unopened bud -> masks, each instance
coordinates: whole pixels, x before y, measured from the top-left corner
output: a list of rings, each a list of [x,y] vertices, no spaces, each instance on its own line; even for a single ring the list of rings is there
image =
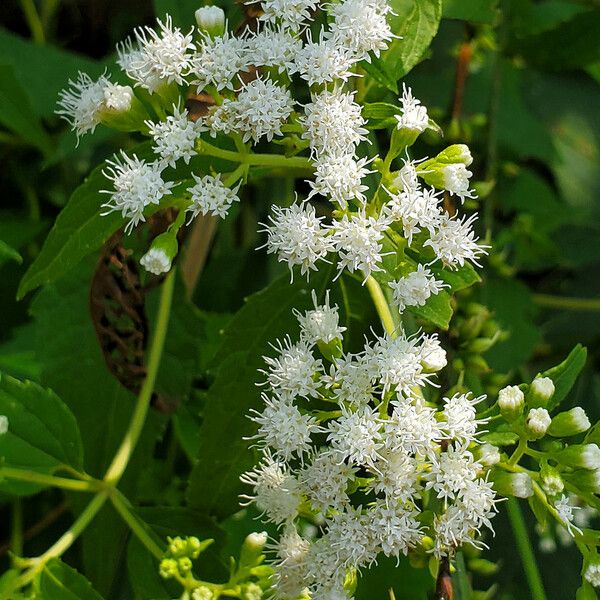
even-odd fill
[[[161,561],[159,567],[159,573],[162,578],[167,579],[175,577],[179,573],[178,568],[177,560],[170,558],[166,558]]]
[[[473,161],[472,155],[467,145],[463,144],[454,144],[449,146],[437,155],[434,160],[435,162],[448,164],[461,163],[466,166],[469,166]]]
[[[194,589],[192,593],[192,600],[212,600],[214,596],[212,591],[207,587],[201,586]]]
[[[240,556],[240,567],[245,566],[253,566],[259,564],[263,553],[263,549],[268,539],[268,534],[264,531],[262,532],[253,532],[246,537],[242,545]]]
[[[212,37],[220,36],[224,33],[225,27],[225,13],[220,7],[214,6],[204,6],[195,11],[195,17],[199,30],[207,32]]]
[[[487,443],[478,446],[475,451],[476,457],[478,461],[485,466],[493,466],[500,462],[501,458],[501,454],[497,446]]]
[[[150,248],[140,260],[140,264],[149,272],[158,275],[168,272],[171,269],[172,261],[178,253],[178,243],[175,231],[167,231],[156,237],[153,241]]]
[[[184,576],[191,572],[192,568],[192,562],[190,558],[185,556],[178,559],[178,564],[179,572]]]
[[[263,597],[263,592],[262,588],[255,583],[252,582],[242,587],[241,596],[241,600],[259,600]]]
[[[555,469],[545,464],[540,471],[540,482],[542,487],[547,494],[551,496],[555,496],[561,493],[564,489],[564,483],[559,472]]]
[[[600,448],[595,444],[583,444],[579,445],[572,445],[552,455],[560,464],[575,468],[580,468],[590,470],[595,470],[600,469]]]
[[[110,83],[104,88],[104,100],[99,111],[99,117],[102,123],[111,128],[116,130],[129,132],[134,131],[141,131],[144,127],[144,122],[149,116],[143,105],[136,97],[131,87]]]
[[[499,391],[498,398],[498,405],[502,415],[508,420],[512,421],[518,417],[523,412],[524,400],[524,395],[518,386],[507,386]]]
[[[174,538],[168,538],[168,552],[174,557],[178,557],[187,555],[187,541],[180,537],[176,537]]]
[[[421,364],[426,373],[434,373],[443,369],[447,364],[447,355],[445,350],[441,346],[440,342],[435,338],[426,338],[421,351]]]
[[[508,473],[500,471],[496,471],[490,476],[494,487],[499,494],[503,496],[512,496],[520,498],[528,498],[534,494],[533,485],[532,481],[529,475],[525,473]]]
[[[585,580],[589,583],[594,587],[600,587],[600,556],[597,554],[591,554],[588,559],[588,561],[583,574]]]
[[[591,470],[579,469],[562,475],[567,482],[571,483],[579,489],[583,491],[590,492],[594,494],[600,494],[600,469]]]
[[[526,430],[531,439],[540,439],[545,435],[551,422],[551,418],[547,410],[543,408],[533,408],[528,413],[526,421]]]
[[[546,406],[554,394],[555,390],[554,382],[548,377],[537,377],[530,385],[527,396],[527,402],[529,407],[541,407]]]
[[[591,424],[584,410],[580,407],[576,407],[568,411],[562,412],[554,417],[548,430],[549,435],[556,437],[565,437],[579,434],[589,429]]]

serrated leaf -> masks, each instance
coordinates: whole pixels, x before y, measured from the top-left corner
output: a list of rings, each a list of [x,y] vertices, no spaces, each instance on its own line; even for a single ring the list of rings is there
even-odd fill
[[[260,389],[255,385],[261,377],[257,370],[263,366],[262,355],[274,353],[269,344],[287,334],[294,336],[298,330],[298,324],[292,313],[292,308],[307,309],[313,305],[308,289],[314,288],[321,297],[330,278],[328,269],[311,276],[310,288],[305,281],[298,279],[291,285],[286,274],[264,290],[250,297],[243,308],[234,316],[224,332],[222,344],[213,361],[216,369],[215,380],[208,393],[200,435],[200,448],[198,460],[191,473],[187,495],[189,505],[205,513],[223,518],[239,510],[238,495],[244,490],[238,476],[254,464],[253,453],[248,450],[250,442],[242,438],[252,435],[255,429],[247,415],[249,410],[260,408]]]
[[[498,0],[443,0],[442,5],[442,18],[457,19],[473,22],[491,24],[494,22],[498,14]]]
[[[28,381],[22,382],[7,375],[0,373],[0,413],[8,418],[8,431],[0,436],[0,462],[6,467],[30,470],[46,474],[53,474],[63,465],[69,466],[77,470],[83,470],[83,447],[77,423],[69,408],[53,392]],[[0,480],[0,490],[19,495],[35,493],[41,489],[40,485],[7,480]]]
[[[587,356],[587,349],[578,344],[570,353],[566,359],[558,365],[540,374],[539,376],[548,377],[554,382],[555,388],[554,394],[548,404],[548,411],[557,407],[567,395],[572,388],[579,374],[585,365]]]
[[[47,563],[34,584],[35,592],[34,598],[41,600],[102,600],[102,596],[92,588],[91,583],[82,575],[77,571],[58,559],[54,558]]]

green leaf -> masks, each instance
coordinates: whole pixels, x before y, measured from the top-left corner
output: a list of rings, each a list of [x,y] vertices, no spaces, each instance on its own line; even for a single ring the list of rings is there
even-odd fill
[[[52,142],[33,109],[28,96],[15,76],[13,66],[2,64],[0,68],[0,123],[28,143],[42,151],[46,155],[52,151]]]
[[[129,423],[136,398],[115,379],[106,366],[89,313],[89,285],[96,263],[95,259],[88,259],[55,283],[44,287],[34,300],[31,309],[37,329],[36,353],[42,368],[41,381],[56,391],[75,415],[80,429],[85,451],[85,470],[93,476],[102,477],[121,442]],[[129,530],[111,506],[105,506],[82,535],[83,561],[86,575],[101,594],[108,595],[116,577],[122,572],[122,555],[125,551]],[[139,443],[133,454],[120,485],[121,491],[135,504],[139,474],[145,471],[152,456],[155,444],[165,423],[165,418],[152,409],[149,414]],[[87,500],[85,496],[72,494],[71,500],[76,512],[83,509]],[[149,314],[149,330],[152,335],[154,314]]]
[[[480,23],[492,24],[495,20],[498,14],[498,0],[443,0],[442,5],[442,18],[457,19]]]
[[[548,405],[548,411],[557,407],[567,395],[572,388],[579,374],[585,365],[587,356],[587,349],[578,344],[570,353],[566,359],[558,365],[540,374],[539,376],[551,378],[555,386],[555,391]]]
[[[363,108],[362,114],[368,121],[368,129],[382,129],[395,124],[396,122],[395,115],[399,114],[400,110],[398,107],[392,104],[383,102],[376,102],[372,103],[366,103]]]
[[[260,408],[260,390],[255,384],[261,379],[257,370],[263,366],[262,355],[274,353],[269,344],[287,334],[293,337],[298,331],[298,325],[292,313],[293,307],[302,310],[312,306],[308,283],[299,279],[290,285],[287,273],[264,290],[251,296],[225,329],[222,344],[213,362],[217,368],[215,380],[208,393],[200,435],[200,448],[198,460],[191,473],[187,495],[189,505],[203,512],[223,518],[239,510],[238,495],[244,490],[238,476],[254,464],[253,453],[248,450],[250,443],[242,438],[252,435],[255,428],[247,416],[249,410]],[[330,279],[329,269],[311,276],[310,286],[321,296]]]
[[[35,598],[39,598],[39,600],[102,600],[102,596],[93,589],[91,583],[81,574],[60,560],[55,558],[49,561],[45,566],[34,585],[36,592]]]
[[[402,38],[393,42],[388,50],[383,53],[381,60],[384,71],[390,75],[392,79],[396,81],[407,74],[424,56],[433,38],[437,32],[442,13],[441,8],[441,0],[391,0],[390,4],[395,14],[390,20],[392,31]]]
[[[495,446],[507,446],[515,444],[519,438],[518,434],[508,431],[504,432],[500,431],[498,432],[492,432],[485,434],[481,436],[482,441],[491,444]]]
[[[7,375],[0,374],[0,414],[8,417],[8,431],[0,436],[0,454],[2,465],[12,468],[24,469],[51,475],[65,465],[82,471],[83,454],[82,443],[77,423],[73,415],[66,405],[51,391],[29,381],[22,382]],[[40,485],[8,480],[0,480],[0,490],[19,495],[35,493],[41,489]]]
[[[22,259],[21,255],[4,241],[0,240],[0,265],[7,260],[11,260],[15,261],[21,265],[23,259]]]

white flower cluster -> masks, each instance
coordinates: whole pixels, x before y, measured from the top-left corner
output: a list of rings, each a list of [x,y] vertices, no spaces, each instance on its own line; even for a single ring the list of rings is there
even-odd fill
[[[434,539],[432,552],[437,558],[449,555],[461,544],[483,545],[480,539],[481,528],[490,528],[497,501],[486,474],[488,467],[474,458],[473,450],[485,420],[477,417],[476,406],[483,398],[459,393],[443,399],[441,407],[425,401],[424,389],[434,384],[434,372],[445,366],[445,355],[436,336],[384,336],[366,345],[360,354],[343,354],[341,350],[344,327],[340,327],[337,306],[330,306],[329,296],[321,306],[313,294],[315,308],[304,313],[295,312],[301,329],[300,340],[294,344],[289,338],[274,347],[278,355],[266,358],[264,408],[250,417],[259,426],[253,442],[262,450],[262,461],[241,479],[253,489],[243,499],[256,505],[267,520],[282,526],[282,535],[275,545],[276,598],[297,598],[306,587],[317,598],[346,598],[343,587],[347,572],[375,563],[379,554],[396,557],[415,549],[426,550],[422,543],[425,535]],[[297,529],[300,514],[312,513],[321,527],[321,536],[313,541],[302,538]],[[336,353],[321,352],[324,346],[340,350]],[[434,511],[433,523],[423,512]]]

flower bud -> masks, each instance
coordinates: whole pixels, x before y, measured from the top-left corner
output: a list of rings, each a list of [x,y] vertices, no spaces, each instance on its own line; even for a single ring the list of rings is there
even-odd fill
[[[529,388],[527,396],[527,402],[529,407],[545,407],[554,394],[555,389],[554,382],[549,377],[537,377],[532,383]]]
[[[556,437],[565,437],[579,434],[589,429],[591,424],[584,410],[580,407],[576,407],[568,411],[562,412],[554,417],[548,430],[549,435]]]
[[[167,579],[175,577],[179,573],[178,569],[178,565],[176,560],[171,558],[166,558],[161,560],[159,567],[159,573],[162,578]]]
[[[493,482],[494,489],[502,496],[512,496],[520,498],[528,498],[534,494],[532,481],[529,475],[525,473],[509,473],[501,471],[494,471],[490,477]]]
[[[259,600],[263,597],[263,592],[262,588],[255,583],[251,582],[243,586],[241,592],[241,600]]]
[[[551,496],[555,496],[561,493],[564,489],[564,483],[558,471],[552,467],[545,465],[540,469],[540,482],[542,487],[547,494]]]
[[[191,536],[187,538],[187,546],[188,554],[192,559],[196,559],[200,553],[203,549],[203,545],[197,537]]]
[[[590,470],[578,470],[568,473],[564,473],[563,477],[567,482],[571,483],[578,488],[578,489],[596,494],[600,494],[600,469]]]
[[[225,13],[220,7],[214,6],[204,6],[195,11],[195,17],[199,30],[206,32],[212,37],[220,36],[224,33],[225,27]]]
[[[580,468],[590,470],[595,470],[600,469],[600,448],[595,444],[582,444],[578,445],[572,445],[552,455],[560,464],[574,468]]]
[[[187,555],[187,541],[180,537],[173,538],[168,538],[168,552],[174,557],[178,557]]]
[[[212,600],[214,596],[212,591],[208,587],[202,586],[197,587],[192,593],[192,600]]]
[[[434,373],[443,369],[447,364],[447,355],[445,350],[441,346],[439,340],[432,338],[426,338],[421,350],[421,365],[426,373]]]
[[[466,144],[454,144],[449,146],[437,155],[434,160],[435,162],[448,164],[461,163],[466,166],[472,165],[473,159],[470,150]]]
[[[501,456],[499,449],[495,446],[491,444],[487,443],[478,446],[474,452],[478,461],[485,466],[493,466],[500,462]]]
[[[471,191],[469,190],[470,180],[473,174],[462,162],[449,164],[432,162],[425,167],[425,163],[420,167],[419,174],[424,180],[428,184],[437,188],[445,190],[462,198],[467,197],[473,197]]]
[[[8,418],[8,417],[4,415],[0,415],[0,435],[5,434],[8,432],[9,423]]]
[[[524,405],[524,395],[518,386],[507,386],[499,391],[498,396],[498,405],[501,413],[507,420],[512,421],[519,417],[522,414]]]
[[[260,564],[263,550],[268,538],[268,533],[264,531],[262,532],[253,532],[247,536],[242,545],[240,556],[240,567],[250,567]]]
[[[600,557],[596,554],[592,554],[589,558],[583,574],[585,580],[589,583],[594,587],[600,587]]]
[[[192,569],[192,562],[190,558],[185,556],[178,559],[177,563],[178,563],[179,572],[184,576],[190,573]]]
[[[525,428],[531,439],[540,439],[545,435],[551,422],[551,418],[547,410],[543,408],[533,408],[528,412]]]
[[[149,272],[158,275],[168,272],[171,268],[172,261],[178,253],[178,243],[175,231],[167,231],[156,237],[153,241],[150,248],[140,260],[141,265]]]
[[[128,132],[135,131],[141,131],[144,127],[144,122],[149,116],[142,103],[138,100],[130,86],[123,86],[118,84],[110,83],[104,88],[104,100],[98,114],[100,121],[107,126],[115,130]]]

